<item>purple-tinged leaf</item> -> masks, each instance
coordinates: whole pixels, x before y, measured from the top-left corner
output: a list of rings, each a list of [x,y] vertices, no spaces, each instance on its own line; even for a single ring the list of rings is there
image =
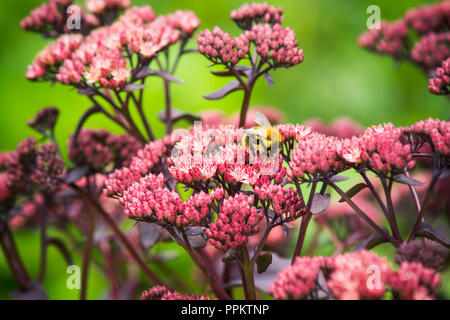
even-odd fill
[[[193,249],[200,249],[205,247],[207,242],[206,237],[204,233],[205,232],[205,228],[201,227],[189,227],[185,229],[185,233],[190,245]]]
[[[422,236],[434,241],[438,242],[447,248],[450,249],[450,241],[448,238],[441,234],[436,231],[430,224],[425,221],[423,221],[417,233],[417,236]]]
[[[168,81],[175,82],[180,84],[184,84],[184,81],[174,75],[164,71],[157,70],[156,72],[155,70],[155,75],[159,76],[164,79]]]
[[[265,272],[272,262],[272,255],[271,253],[266,251],[267,252],[261,252],[259,256],[257,257],[256,262],[257,267],[257,271],[259,274]]]
[[[374,232],[367,238],[357,245],[352,251],[356,251],[363,250],[363,249],[370,250],[380,244],[387,242],[388,241],[378,233]],[[388,234],[389,232],[385,227],[382,227]]]
[[[228,69],[229,70],[211,71],[211,72],[213,75],[225,77],[230,76],[235,76],[235,73],[239,74],[240,75],[248,77],[248,73],[252,71],[252,67],[251,66],[247,66],[243,65],[245,66],[234,66],[233,69],[236,72],[234,73],[233,71]]]
[[[270,73],[266,72],[265,74],[264,72],[264,77],[266,82],[268,86],[272,88],[274,84],[274,81],[272,75]]]
[[[97,93],[97,89],[90,87],[86,88],[80,88],[77,90],[78,94],[83,95],[92,96],[96,94]]]
[[[230,93],[237,90],[242,89],[242,87],[238,80],[234,80],[230,82],[227,85],[216,91],[212,93],[202,96],[206,99],[211,100],[217,100],[222,98],[226,96]]]
[[[89,167],[86,165],[78,167],[77,167],[69,171],[64,180],[67,184],[71,184],[76,182],[78,181],[86,175],[89,171]]]
[[[368,186],[364,183],[359,183],[354,186],[347,191],[346,194],[350,199]],[[341,203],[347,201],[343,198],[342,198],[338,201],[341,202]]]
[[[233,72],[230,70],[221,70],[219,71],[210,71],[213,75],[218,76],[224,77],[229,76],[234,76]]]
[[[406,184],[412,186],[420,186],[424,185],[424,183],[408,176],[403,174],[401,174],[394,177],[393,180],[399,183]]]
[[[134,78],[137,80],[139,80],[151,75],[155,75],[155,70],[150,69],[148,66],[145,66],[141,68],[136,72],[136,74]]]
[[[36,282],[32,282],[30,286],[27,291],[15,291],[10,293],[12,299],[15,300],[48,300],[48,296],[46,291],[40,283]]]
[[[185,120],[191,123],[201,120],[199,116],[182,111],[172,107],[171,112],[172,123],[175,123],[182,120]],[[163,110],[157,114],[158,119],[165,123],[167,122],[166,117],[166,112],[167,111]]]
[[[52,237],[54,238],[49,238],[47,241],[48,246],[53,246],[61,253],[65,260],[68,266],[73,265],[73,261],[72,256],[70,252],[65,244],[61,239],[56,238]]]
[[[335,183],[345,181],[349,179],[349,177],[347,176],[340,175],[336,175],[329,178],[329,182],[330,181]]]
[[[126,84],[122,91],[127,92],[132,92],[143,89],[147,86],[145,84],[141,84],[129,83],[130,84]]]
[[[138,222],[137,227],[138,227],[139,237],[142,247],[146,250],[148,250],[152,248],[160,239],[162,232],[162,227],[154,223]]]
[[[263,291],[268,292],[270,286],[277,278],[279,273],[291,264],[291,260],[289,259],[283,258],[272,252],[272,262],[264,273],[260,274],[257,273],[257,270],[254,271],[255,286]],[[229,281],[223,287],[233,287],[242,285],[242,279],[239,271],[236,264],[230,264],[230,270]]]
[[[318,193],[313,196],[310,212],[313,214],[319,214],[323,212],[328,208],[330,201],[330,194],[328,194],[322,195]]]
[[[154,254],[149,257],[149,260],[152,262],[157,262],[161,263],[171,261],[177,259],[180,255],[178,251],[174,250],[168,250],[170,251],[159,252],[158,254]]]

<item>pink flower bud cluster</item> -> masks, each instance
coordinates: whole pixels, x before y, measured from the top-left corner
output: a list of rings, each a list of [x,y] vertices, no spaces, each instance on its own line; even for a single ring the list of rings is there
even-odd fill
[[[380,299],[383,297],[386,291],[386,287],[391,271],[390,267],[386,258],[380,258],[374,252],[364,251],[353,252],[334,257],[332,263],[332,271],[327,281],[327,285],[333,295],[340,300]],[[376,272],[377,278],[371,276]]]
[[[164,16],[160,16],[165,20],[166,24],[175,29],[180,30],[182,38],[187,38],[191,37],[196,30],[197,30],[200,25],[200,19],[196,16],[194,12],[190,11],[181,10],[177,10],[170,15]]]
[[[173,147],[171,140],[171,136],[168,136],[162,139],[151,142],[137,152],[135,156],[131,160],[130,164],[120,169],[116,169],[113,173],[109,175],[105,183],[105,194],[110,197],[119,197],[123,195],[124,191],[134,183],[139,181],[143,177],[151,173],[160,167],[163,161]]]
[[[443,60],[447,59],[450,55],[450,32],[443,33],[431,33],[427,35],[422,37],[416,44],[411,52],[411,56],[414,61],[428,71],[434,69],[438,67],[442,64]]]
[[[59,156],[57,147],[55,143],[46,143],[48,144],[40,145],[37,149],[36,168],[31,178],[34,183],[43,191],[54,191],[58,187],[63,175],[65,165],[63,159]]]
[[[283,28],[279,23],[272,26],[269,24],[259,24],[253,26],[251,30],[245,32],[245,36],[251,41],[255,43],[257,53],[264,59],[269,62],[275,67],[288,67],[293,66],[302,62],[304,58],[303,49],[298,49],[298,42],[294,31],[289,28]]]
[[[206,234],[211,244],[220,250],[226,251],[231,248],[235,249],[247,243],[249,236],[253,235],[259,231],[258,225],[265,214],[254,207],[254,197],[239,193],[234,196],[229,197],[224,199],[221,209],[216,221],[209,226],[206,230]]]
[[[364,130],[361,124],[348,117],[339,117],[333,120],[333,122],[329,124],[325,124],[322,120],[318,118],[314,118],[306,121],[305,125],[309,126],[314,131],[324,134],[328,136],[334,136],[343,139],[349,139],[355,136],[359,136],[363,134]]]
[[[282,138],[282,142],[285,143],[302,140],[310,134],[312,130],[311,127],[307,126],[300,125],[286,124],[281,124],[275,127],[280,133]]]
[[[59,66],[63,63],[64,60],[69,58],[74,50],[78,48],[83,40],[83,36],[78,34],[73,34],[69,35],[62,35],[38,54],[32,65],[29,66],[26,76],[29,80],[37,80],[43,78],[48,71],[55,72]]]
[[[374,28],[361,35],[358,40],[360,46],[369,50],[383,54],[387,54],[396,57],[401,57],[405,53],[404,51],[408,36],[408,31],[407,24],[402,20],[391,22],[382,21],[380,29]]]
[[[141,39],[135,39],[139,44],[139,53],[145,58],[149,59],[155,56],[159,52],[164,50],[171,45],[175,44],[179,40],[180,34],[178,30],[165,23],[170,20],[168,19],[156,19],[155,22],[143,28],[143,35]],[[137,44],[134,42],[132,48]]]
[[[409,26],[420,34],[425,34],[430,32],[437,31],[447,28],[450,24],[450,1],[444,1],[434,4],[430,5],[426,5],[411,9],[406,12],[405,19]]]
[[[131,3],[130,0],[86,0],[85,3],[86,9],[94,14],[99,15],[104,13],[108,11],[115,11],[115,10],[119,11],[125,9],[129,7]]]
[[[193,195],[184,203],[177,193],[164,187],[164,178],[162,174],[158,175],[149,174],[130,186],[124,193],[120,200],[124,208],[125,215],[130,218],[150,222],[157,222],[162,225],[174,225],[179,227],[204,225],[210,219],[211,209],[211,205],[215,197],[223,196],[223,190],[217,189],[213,193],[209,194],[202,192]]]
[[[239,61],[245,57],[249,50],[249,42],[246,36],[242,34],[236,38],[232,38],[228,33],[223,31],[217,26],[211,31],[208,29],[201,31],[197,37],[198,51],[214,63],[219,64],[223,64],[229,66],[236,65]]]
[[[263,3],[257,3],[245,4],[237,9],[232,11],[230,15],[231,19],[238,25],[238,27],[244,30],[251,30],[252,25],[260,23],[266,23],[272,25],[277,24],[281,24],[283,21],[283,11],[282,7],[276,8],[274,6],[270,6],[265,2]]]
[[[155,18],[155,14],[151,6],[142,6],[140,7],[133,7],[125,11],[125,13],[121,16],[120,21],[128,25],[147,23],[148,23],[152,22]]]
[[[321,257],[323,256],[297,258],[294,263],[279,274],[277,280],[271,284],[269,291],[276,299],[310,299],[313,292],[318,290],[328,292],[329,296],[339,300],[382,299],[388,290],[393,290],[394,298],[409,299],[434,299],[434,294],[440,283],[440,278],[433,269],[428,269],[416,262],[411,263],[403,262],[399,271],[392,271],[386,258],[381,258],[374,253],[366,250],[362,250],[332,257]],[[325,280],[318,286],[318,278],[321,274]]]
[[[336,173],[342,170],[345,166],[338,159],[336,148],[338,139],[333,137],[329,137],[316,133],[311,133],[297,143],[296,147],[292,153],[292,159],[289,163],[291,170],[289,174],[291,178],[306,179],[305,175],[314,177],[318,176],[322,177],[326,177],[332,173]]]
[[[124,212],[127,217],[144,221],[152,222],[168,220],[173,223],[176,220],[182,201],[176,192],[172,192],[165,188],[164,187],[164,176],[161,174],[157,176],[152,174],[149,174],[133,184],[124,192],[122,197],[119,199],[124,207]]]
[[[48,107],[39,111],[33,119],[29,120],[27,124],[32,128],[38,132],[45,134],[49,131],[52,131],[56,123],[59,114],[59,110],[54,107]]]
[[[53,36],[63,32],[65,26],[67,15],[66,17],[67,8],[73,4],[73,0],[50,0],[30,12],[29,16],[22,19],[20,23],[20,27],[25,30],[42,33],[47,36]]]
[[[392,124],[388,123],[383,125],[375,126],[367,129],[363,135],[359,139],[359,148],[361,152],[360,157],[360,161],[370,169],[383,175],[390,173],[398,174],[402,173],[407,169],[411,169],[415,166],[415,162],[412,158],[411,149],[411,145],[403,143],[401,139],[403,130],[400,128],[395,128]]]
[[[401,244],[396,250],[395,262],[400,265],[403,262],[420,262],[424,267],[439,270],[442,268],[448,254],[448,249],[436,242],[431,241],[425,238],[423,241],[416,240]]]
[[[137,152],[141,148],[141,144],[133,137],[127,134],[123,134],[118,136],[112,134],[105,130],[83,129],[80,132],[75,143],[72,138],[69,142],[69,158],[75,165],[79,166],[88,165],[91,170],[101,172],[105,170],[111,165],[115,168],[119,168],[130,163],[132,158]]]
[[[36,160],[37,156],[36,151],[36,140],[34,137],[30,137],[19,143],[15,151],[5,154],[2,167],[4,167],[7,174],[8,187],[12,190],[18,192],[25,191],[30,185],[30,179],[36,167]]]
[[[359,45],[367,49],[380,53],[390,55],[396,59],[401,59],[413,62],[429,75],[435,68],[440,66],[443,61],[450,56],[448,27],[450,26],[450,1],[446,0],[435,4],[423,6],[411,9],[406,13],[404,18],[393,22],[381,22],[381,29],[373,29],[363,34],[359,38]]]
[[[254,191],[255,194],[266,209],[270,206],[275,213],[278,220],[277,222],[283,223],[295,220],[302,216],[306,211],[305,205],[302,197],[292,188],[274,184],[264,184],[260,186],[255,186]]]
[[[411,126],[410,129],[407,130],[419,135],[426,136],[431,142],[432,146],[432,150],[441,157],[446,158],[450,158],[450,122],[446,121],[442,121],[438,119],[434,119],[430,118],[430,119],[424,121],[420,121]]]
[[[429,79],[429,84],[428,89],[432,94],[441,95],[445,95],[449,94],[449,90],[448,86],[450,85],[450,58],[448,58],[442,62],[441,66],[436,69],[433,77]]]
[[[55,43],[40,53],[32,65],[28,68],[27,77],[32,80],[42,79],[47,80],[54,80],[67,85],[74,85],[78,88],[90,85],[96,85],[107,88],[114,89],[122,89],[131,78],[132,71],[129,67],[126,58],[130,54],[137,54],[142,64],[147,64],[160,52],[179,41],[180,37],[189,38],[200,23],[195,14],[189,11],[177,11],[172,14],[158,17],[155,21],[155,14],[150,6],[139,8],[135,7],[128,9],[121,18],[110,26],[104,26],[95,30],[88,36],[79,38],[76,46],[62,46],[58,44],[64,40],[59,37]],[[99,0],[89,2],[99,8],[110,5],[123,7],[127,1],[123,2]]]
[[[155,286],[146,291],[142,292],[141,300],[210,300],[210,298],[205,296],[197,295],[183,295],[176,291],[171,290],[164,286]]]
[[[275,299],[282,300],[293,300],[306,299],[310,294],[316,285],[319,274],[323,264],[323,257],[318,256],[314,257],[308,257],[296,258],[293,264],[288,267],[278,274],[277,280],[270,285],[269,292]]]
[[[56,144],[52,143],[41,145],[37,147],[35,138],[28,138],[20,143],[15,151],[2,155],[0,169],[6,173],[5,180],[7,188],[16,193],[28,192],[31,188],[36,187],[42,191],[48,191],[53,190],[58,187],[61,178],[64,170],[64,163],[59,155]]]
[[[391,274],[389,278],[389,282],[395,297],[406,300],[430,300],[434,299],[434,294],[440,284],[440,277],[433,269],[425,268],[422,264],[415,262],[403,262],[400,267],[400,270]]]

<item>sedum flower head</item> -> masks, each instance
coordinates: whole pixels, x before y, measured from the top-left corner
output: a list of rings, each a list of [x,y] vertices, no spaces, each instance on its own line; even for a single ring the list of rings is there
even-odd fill
[[[389,278],[389,284],[394,294],[401,299],[410,300],[429,300],[434,299],[434,294],[439,286],[440,284],[440,277],[433,269],[425,268],[421,263],[413,262],[404,262],[400,265],[400,269],[396,272],[392,273]]]
[[[221,250],[226,251],[231,248],[235,249],[247,243],[249,237],[259,231],[258,225],[264,215],[262,212],[257,210],[254,206],[254,200],[253,196],[249,196],[241,193],[234,195],[224,199],[221,209],[216,221],[210,224],[209,228],[206,229],[206,234],[209,240],[210,244]]]
[[[231,19],[237,24],[239,28],[246,30],[251,29],[252,25],[260,23],[266,23],[272,25],[277,24],[281,24],[283,21],[283,11],[282,7],[276,8],[274,6],[270,6],[265,2],[263,3],[257,3],[245,4],[237,9],[232,11],[230,15]]]

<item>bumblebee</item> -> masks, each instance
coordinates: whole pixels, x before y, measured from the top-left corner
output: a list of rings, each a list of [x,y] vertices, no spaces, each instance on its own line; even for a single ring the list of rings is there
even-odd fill
[[[265,152],[269,154],[273,151],[279,152],[280,145],[282,138],[280,132],[274,127],[271,124],[265,115],[258,111],[255,115],[255,122],[259,125],[246,130],[242,138],[242,145],[249,149],[252,153],[261,152]]]

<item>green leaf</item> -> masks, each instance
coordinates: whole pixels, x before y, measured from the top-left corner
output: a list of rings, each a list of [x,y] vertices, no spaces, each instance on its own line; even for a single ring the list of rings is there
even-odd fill
[[[350,188],[346,193],[346,194],[350,199],[368,186],[364,183],[360,183]],[[346,199],[342,198],[338,201],[341,202],[341,203],[346,201],[344,200]]]
[[[269,266],[272,262],[272,254],[269,252],[261,252],[259,256],[258,256],[256,260],[257,270],[258,273],[262,273],[266,271]]]

